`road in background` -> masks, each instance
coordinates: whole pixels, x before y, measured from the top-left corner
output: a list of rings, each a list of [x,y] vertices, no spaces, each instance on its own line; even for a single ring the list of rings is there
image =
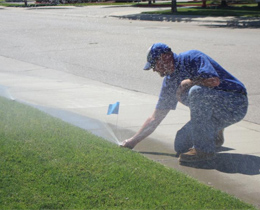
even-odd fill
[[[153,42],[163,42],[171,46],[174,52],[178,53],[192,49],[198,49],[208,54],[239,79],[244,82],[248,90],[250,103],[248,115],[244,118],[248,121],[260,124],[260,117],[258,108],[260,104],[259,76],[260,28],[236,28],[220,24],[217,18],[209,22],[205,21],[193,23],[192,18],[186,19],[176,19],[176,22],[156,21],[137,21],[112,17],[117,16],[138,13],[142,11],[158,10],[158,8],[135,8],[127,6],[94,6],[92,7],[54,7],[32,8],[0,8],[0,56],[6,57],[33,64],[66,72],[124,88],[154,95],[159,95],[162,79],[152,72],[142,71],[146,58],[146,51]]]

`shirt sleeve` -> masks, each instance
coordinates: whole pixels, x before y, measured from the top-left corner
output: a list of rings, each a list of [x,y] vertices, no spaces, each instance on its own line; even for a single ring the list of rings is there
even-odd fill
[[[161,109],[159,110],[166,109],[170,109],[175,110],[178,102],[176,95],[176,91],[178,86],[177,87],[177,83],[174,79],[167,77],[165,77],[162,86],[161,91],[160,93],[158,103],[157,101],[156,109]]]
[[[210,60],[211,59],[204,55],[200,55],[192,60],[192,66],[196,67],[195,68],[192,73],[194,76],[195,77],[191,79],[201,78],[204,78],[219,77],[219,76],[215,69]]]

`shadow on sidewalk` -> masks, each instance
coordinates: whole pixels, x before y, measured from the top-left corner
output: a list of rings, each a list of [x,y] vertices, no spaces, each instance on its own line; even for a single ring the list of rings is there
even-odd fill
[[[227,28],[240,29],[247,28],[256,29],[260,28],[260,21],[259,19],[257,20],[250,19],[243,21],[237,19],[233,19],[235,20],[229,21],[228,20],[226,24],[203,24],[200,26],[205,26],[211,28]]]
[[[226,173],[238,173],[246,175],[260,175],[260,157],[258,156],[242,154],[230,153],[217,153],[216,159],[212,160],[202,161],[195,163],[185,163],[183,162],[179,165],[200,169],[207,169],[211,170],[213,169]],[[168,158],[167,157],[175,158],[177,159],[179,155],[169,152],[156,152],[140,151],[138,152],[145,155],[162,156],[163,156],[163,159],[167,160]],[[227,151],[232,150],[234,149],[222,147],[224,148],[223,149],[217,151]]]
[[[132,14],[130,15],[112,16],[110,17],[115,17],[121,19],[137,20],[146,21],[155,21],[176,22],[181,22],[185,23],[194,22],[202,24],[200,25],[202,26],[216,28],[214,27],[225,28],[260,28],[260,22],[259,18],[237,18],[235,17],[232,19],[227,20],[209,19],[210,17],[205,16],[187,15],[176,15],[144,14]]]
[[[151,152],[141,151],[137,151],[140,153],[146,155],[155,155],[166,156],[178,158],[178,155],[173,153],[169,153],[159,152]]]
[[[181,165],[195,168],[206,169],[213,169],[226,173],[238,173],[248,175],[260,175],[260,157],[256,156],[243,154],[225,153],[218,153],[216,158],[214,160],[208,161],[203,161],[195,163],[182,163]]]

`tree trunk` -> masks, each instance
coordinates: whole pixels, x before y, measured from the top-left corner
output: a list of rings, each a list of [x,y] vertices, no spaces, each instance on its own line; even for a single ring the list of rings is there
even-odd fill
[[[24,0],[24,4],[26,8],[28,6],[27,1],[28,0]]]
[[[172,0],[171,8],[171,12],[174,13],[178,12],[177,11],[177,5],[176,0]]]
[[[228,5],[226,0],[222,0],[221,3],[221,7],[227,7]]]
[[[206,0],[202,0],[202,7],[205,8],[206,8]]]

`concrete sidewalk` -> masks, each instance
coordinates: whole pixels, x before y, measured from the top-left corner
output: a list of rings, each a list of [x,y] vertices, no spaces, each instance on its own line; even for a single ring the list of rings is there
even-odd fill
[[[50,69],[40,66],[0,56],[1,67],[0,68],[0,94],[10,99],[26,103],[38,108],[52,115],[103,137],[112,142],[116,143],[120,142],[129,137],[136,132],[147,118],[153,111],[158,97],[111,86],[102,83],[58,71],[54,69]],[[216,161],[212,164],[200,166],[180,166],[173,150],[173,141],[176,133],[189,119],[189,110],[185,107],[179,105],[176,111],[172,111],[154,133],[148,138],[136,146],[135,150],[149,158],[167,166],[174,168],[187,174],[206,184],[226,192],[254,205],[260,209],[260,201],[259,197],[260,191],[260,126],[256,124],[243,121],[225,130],[225,145],[219,150]],[[120,100],[120,115],[106,115],[108,104],[114,103]]]

